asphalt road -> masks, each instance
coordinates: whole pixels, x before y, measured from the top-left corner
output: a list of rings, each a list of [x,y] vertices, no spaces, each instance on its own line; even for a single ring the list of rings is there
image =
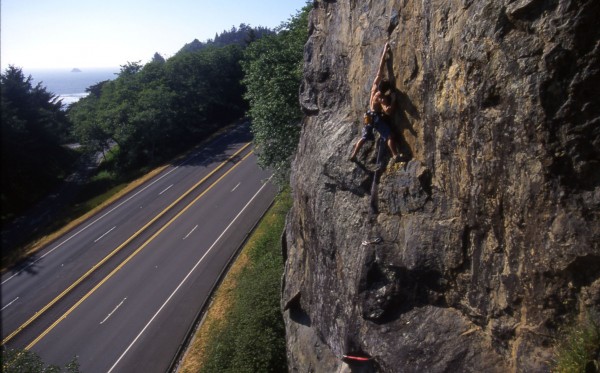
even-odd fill
[[[63,365],[76,356],[83,372],[165,372],[223,270],[248,233],[273,200],[277,189],[267,181],[269,173],[259,169],[250,145],[250,135],[247,127],[243,126],[216,139],[181,162],[170,167],[41,251],[28,262],[2,275],[2,344],[9,347],[32,349],[47,363]]]

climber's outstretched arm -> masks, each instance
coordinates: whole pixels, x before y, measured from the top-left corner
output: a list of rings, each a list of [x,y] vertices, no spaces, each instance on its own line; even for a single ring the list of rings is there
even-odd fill
[[[386,63],[385,63],[387,58],[387,54],[390,48],[389,43],[386,43],[384,47],[380,62],[378,69],[378,72],[374,81],[373,84],[371,95],[373,95],[376,90],[379,83],[383,78],[384,76],[384,71]]]

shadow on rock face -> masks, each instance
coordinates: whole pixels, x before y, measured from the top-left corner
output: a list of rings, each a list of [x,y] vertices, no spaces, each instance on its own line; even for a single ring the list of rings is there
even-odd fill
[[[442,277],[439,272],[428,269],[416,269],[410,270],[406,268],[388,265],[377,259],[374,251],[365,261],[362,272],[358,290],[361,295],[362,318],[381,324],[394,321],[404,313],[408,312],[414,308],[429,305],[444,306],[443,294],[444,288]]]
[[[309,327],[311,326],[311,319],[309,314],[303,309],[300,301],[301,299],[301,292],[297,292],[284,306],[284,311],[289,310],[290,319],[299,324]]]

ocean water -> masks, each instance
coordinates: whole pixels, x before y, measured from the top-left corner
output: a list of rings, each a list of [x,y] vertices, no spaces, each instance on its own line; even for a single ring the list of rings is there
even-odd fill
[[[87,95],[86,88],[102,81],[115,79],[121,68],[117,67],[115,68],[91,68],[87,69],[81,68],[81,72],[74,72],[70,69],[37,69],[27,70],[23,69],[23,73],[27,76],[31,75],[35,86],[39,81],[46,89],[59,97],[65,107],[72,103],[76,102]]]

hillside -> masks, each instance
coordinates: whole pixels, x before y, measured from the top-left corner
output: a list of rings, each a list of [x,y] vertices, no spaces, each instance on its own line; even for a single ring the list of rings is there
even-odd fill
[[[246,46],[250,43],[267,35],[273,35],[276,31],[263,27],[252,27],[242,23],[237,29],[234,25],[230,30],[227,30],[215,35],[215,37],[204,42],[200,42],[197,38],[191,42],[186,44],[179,50],[177,54],[189,52],[193,52],[201,50],[211,46],[217,47],[221,47],[229,45],[233,45]]]
[[[310,16],[309,40],[305,48],[304,81],[301,88],[301,103],[306,117],[292,173],[293,205],[287,224],[284,245],[286,261],[282,302],[287,334],[289,371],[333,372],[350,368],[341,361],[345,353],[372,358],[360,369],[384,372],[548,372],[554,344],[566,325],[600,307],[600,75],[600,30],[595,23],[600,13],[600,1],[532,0],[477,2],[469,0],[387,0],[366,2],[317,0]],[[386,148],[383,152],[385,166],[372,189],[376,154],[376,144],[366,143],[356,164],[347,160],[359,133],[382,48],[388,40],[392,47],[387,72],[399,91],[392,129],[407,159],[405,163],[393,163]],[[382,242],[360,243],[380,237]]]

